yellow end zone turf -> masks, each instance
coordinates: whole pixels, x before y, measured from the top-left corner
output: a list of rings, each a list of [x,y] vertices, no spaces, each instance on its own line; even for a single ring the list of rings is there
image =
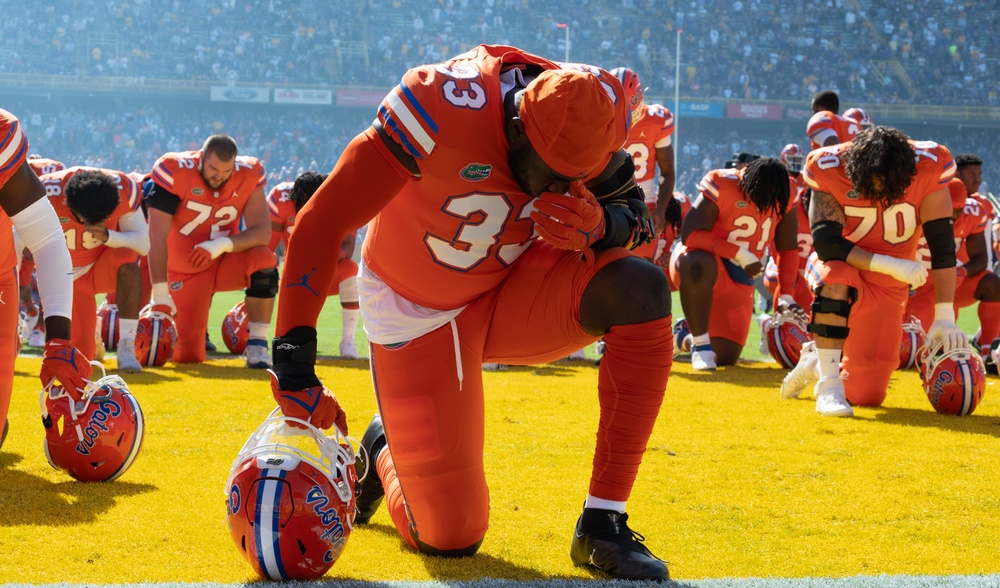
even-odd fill
[[[819,418],[810,399],[780,401],[777,390],[783,371],[774,364],[745,364],[711,374],[694,374],[687,363],[676,364],[658,422],[629,505],[630,522],[654,552],[667,560],[676,579],[914,574],[975,574],[1000,572],[1000,393],[992,377],[983,403],[970,418],[936,415],[922,393],[916,372],[896,372],[885,408],[857,410],[856,419]],[[213,360],[201,366],[170,366],[126,377],[148,420],[145,445],[133,468],[113,484],[81,484],[49,468],[42,451],[43,430],[38,417],[38,358],[18,358],[10,434],[0,458],[0,582],[242,582],[254,579],[250,568],[238,554],[226,528],[224,483],[236,451],[273,406],[265,373],[243,369],[239,360]],[[591,578],[589,572],[573,567],[568,556],[571,533],[586,493],[597,420],[596,368],[578,361],[487,374],[487,474],[491,489],[491,528],[477,557],[454,560],[418,556],[400,541],[384,509],[365,527],[356,528],[329,577],[366,580]],[[360,436],[376,407],[365,361],[322,361],[319,374],[348,410],[352,435]]]

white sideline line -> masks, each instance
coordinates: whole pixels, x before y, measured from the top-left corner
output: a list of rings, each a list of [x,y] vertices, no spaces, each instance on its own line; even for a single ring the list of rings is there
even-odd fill
[[[619,580],[604,581],[596,580],[544,580],[519,582],[507,580],[452,581],[403,581],[381,582],[331,579],[312,582],[255,582],[251,584],[202,583],[158,583],[100,584],[102,588],[287,588],[306,585],[320,587],[343,588],[650,588],[654,586],[661,588],[865,588],[1000,588],[1000,574],[983,575],[924,576],[906,575],[857,576],[838,578],[736,578],[686,581],[682,580],[666,583]],[[0,588],[26,588],[40,586],[47,588],[80,588],[98,585],[68,583],[46,584],[7,583],[0,584]]]

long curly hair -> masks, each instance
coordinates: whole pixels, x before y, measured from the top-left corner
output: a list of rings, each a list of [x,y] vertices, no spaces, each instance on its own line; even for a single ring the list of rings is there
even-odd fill
[[[778,158],[767,157],[754,160],[747,167],[739,183],[739,187],[749,200],[763,213],[771,212],[778,217],[782,217],[787,209],[790,197],[790,185],[788,172],[784,165]]]
[[[296,211],[301,210],[324,181],[328,174],[323,174],[313,171],[307,171],[298,176],[293,182],[293,186],[289,192],[289,198],[294,202]]]
[[[894,205],[901,200],[916,173],[916,153],[906,134],[896,128],[876,126],[856,135],[851,146],[843,154],[846,175],[855,189],[864,198],[884,208]]]

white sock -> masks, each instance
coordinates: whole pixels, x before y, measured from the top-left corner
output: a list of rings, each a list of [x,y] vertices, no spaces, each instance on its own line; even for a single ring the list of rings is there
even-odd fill
[[[817,348],[818,367],[821,378],[838,378],[840,374],[841,349],[827,349]]]
[[[138,319],[129,319],[119,318],[119,339],[130,339],[134,340],[136,334]]]
[[[615,511],[620,513],[624,513],[626,508],[626,502],[622,501],[614,501],[598,498],[588,494],[585,503],[585,508],[592,508]]]
[[[710,337],[708,333],[704,333],[704,334],[696,336],[692,335],[693,339],[693,346],[706,345],[711,345]]]
[[[261,340],[266,342],[269,329],[269,323],[249,322],[248,326],[249,340]]]
[[[359,319],[360,309],[356,308],[342,308],[342,340],[354,341]]]

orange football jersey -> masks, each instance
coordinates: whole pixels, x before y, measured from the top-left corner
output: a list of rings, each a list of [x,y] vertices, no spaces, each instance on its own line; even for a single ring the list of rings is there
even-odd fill
[[[443,310],[461,307],[499,284],[507,276],[510,267],[537,237],[530,216],[534,198],[523,191],[515,180],[508,166],[508,143],[504,128],[504,92],[520,79],[520,73],[527,64],[555,70],[559,65],[510,47],[483,46],[443,63],[417,67],[405,73],[401,83],[386,96],[378,111],[378,120],[390,137],[418,161],[422,177],[406,183],[400,192],[372,221],[363,247],[364,260],[370,270],[405,298],[426,307]],[[590,71],[613,97],[622,125],[621,137],[626,137],[631,115],[621,85],[614,76],[596,67],[568,65]],[[398,243],[423,243],[417,247],[400,247]]]
[[[635,122],[629,132],[628,139],[624,149],[631,155],[636,168],[635,175],[636,182],[640,183],[654,178],[657,164],[656,155],[656,149],[665,147],[669,145],[669,138],[674,131],[674,119],[672,113],[663,106],[656,104],[649,104],[642,109],[640,118]]]
[[[40,177],[50,201],[61,223],[74,268],[80,268],[94,263],[107,246],[93,237],[85,230],[84,226],[71,212],[66,203],[65,188],[70,178],[80,171],[98,169],[75,166],[64,170],[44,175]],[[109,229],[117,231],[119,220],[125,215],[139,210],[141,196],[136,184],[127,174],[119,171],[100,169],[100,171],[110,176],[118,187],[119,204],[103,225]]]
[[[822,136],[825,140],[825,135],[831,132],[837,136],[838,143],[850,142],[861,129],[857,122],[852,119],[847,118],[829,111],[821,111],[814,114],[807,123],[807,132],[812,150],[820,148],[821,144],[815,140]]]
[[[36,175],[40,176],[53,173],[60,171],[65,170],[66,166],[61,162],[46,158],[36,158],[27,160],[29,165]]]
[[[24,162],[27,156],[28,142],[16,117],[7,111],[0,109],[0,189],[14,175]],[[6,271],[16,266],[17,260],[14,249],[13,232],[11,220],[4,211],[0,208],[0,271]]]
[[[295,182],[288,181],[280,183],[271,189],[267,196],[267,203],[271,221],[283,227],[280,242],[286,247],[294,225],[296,211],[294,202],[290,199],[289,194]]]
[[[153,181],[168,192],[178,197],[180,201],[172,219],[172,229],[167,239],[168,257],[168,271],[183,274],[199,273],[188,261],[191,248],[204,241],[237,233],[242,212],[251,194],[265,186],[266,178],[264,167],[257,158],[248,156],[237,156],[233,173],[227,181],[217,190],[209,188],[198,169],[202,154],[200,150],[165,154],[156,162],[152,171]]]
[[[780,219],[777,215],[760,211],[753,202],[747,200],[738,185],[743,176],[745,169],[729,169],[710,170],[698,185],[701,196],[717,204],[719,212],[712,230],[713,234],[729,242],[746,249],[761,259],[768,242],[773,241],[775,230]],[[795,205],[795,199],[790,197],[785,214]]]
[[[946,147],[930,141],[910,141],[917,155],[917,173],[899,202],[885,209],[864,199],[853,187],[845,172],[841,155],[851,144],[841,144],[815,150],[808,155],[803,173],[806,182],[812,189],[831,194],[843,207],[845,216],[844,237],[871,252],[914,260],[919,239],[922,235],[919,208],[925,197],[945,187],[955,174],[955,165],[950,152]]]

